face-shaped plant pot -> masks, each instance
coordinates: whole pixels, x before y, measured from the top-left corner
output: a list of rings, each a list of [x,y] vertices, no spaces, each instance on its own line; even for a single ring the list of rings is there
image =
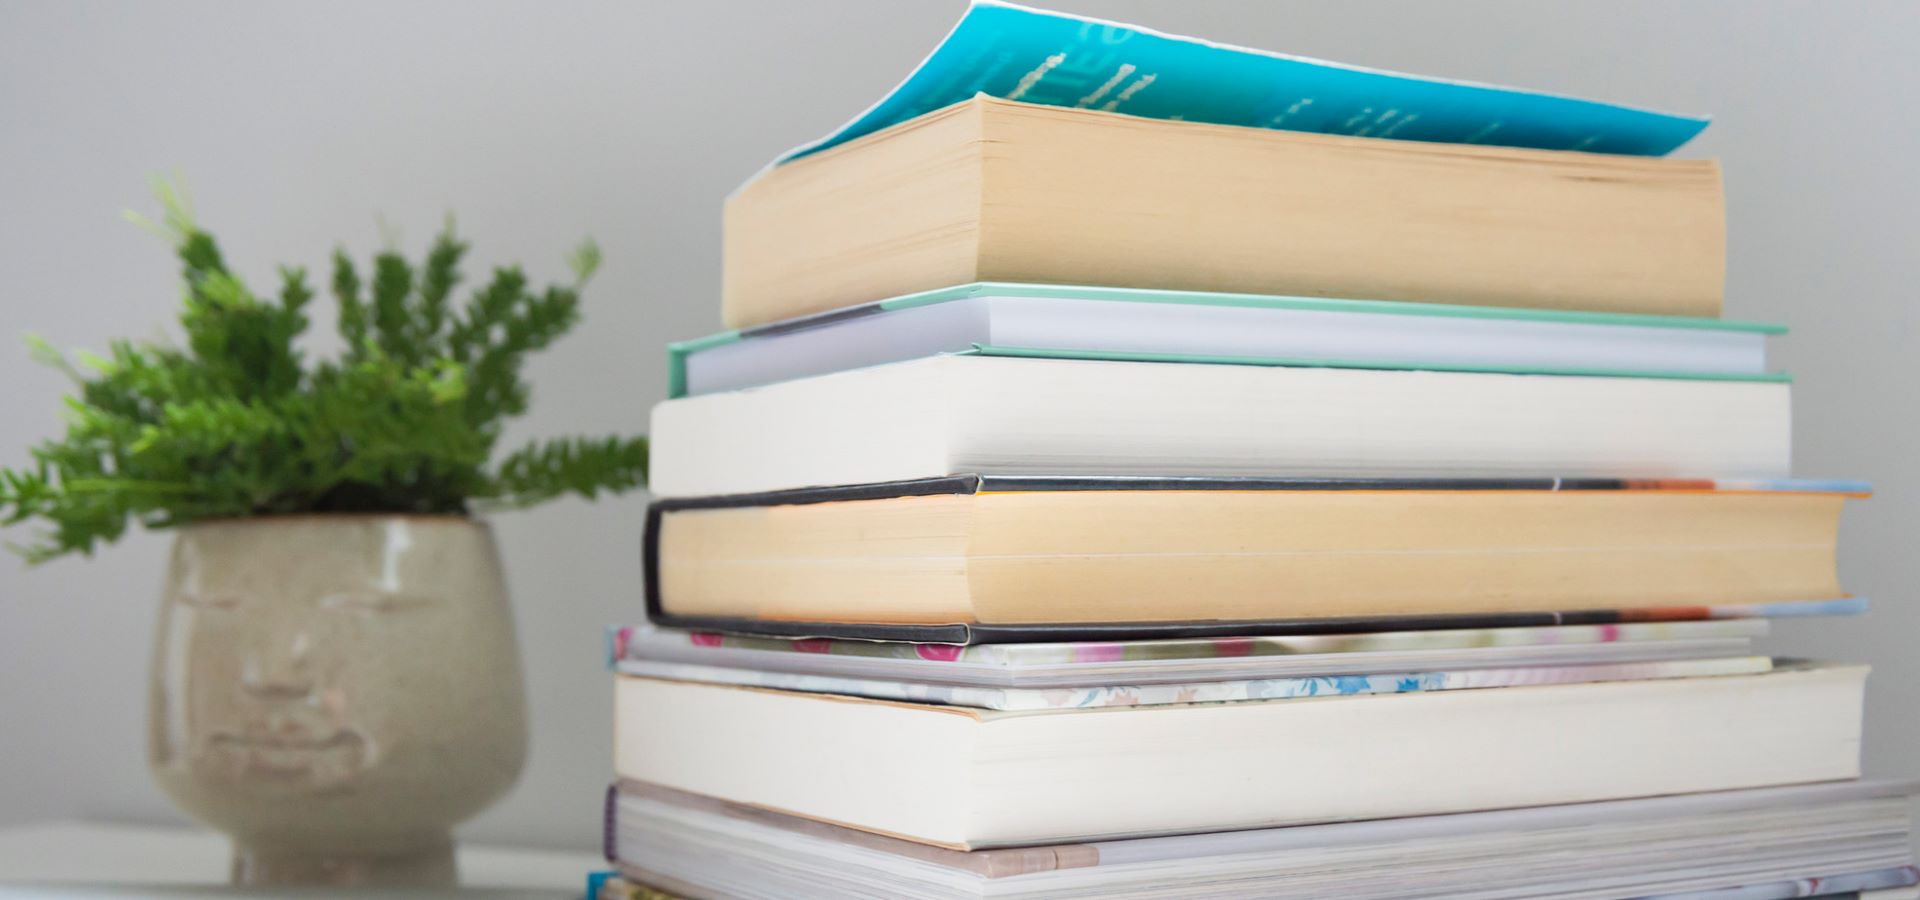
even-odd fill
[[[495,801],[515,781],[524,760],[527,736],[524,693],[513,628],[495,545],[487,526],[461,517],[319,515],[216,522],[185,527],[176,536],[159,624],[150,698],[150,763],[160,785],[186,812],[231,836],[235,849],[234,880],[239,883],[442,884],[454,881],[451,827]]]

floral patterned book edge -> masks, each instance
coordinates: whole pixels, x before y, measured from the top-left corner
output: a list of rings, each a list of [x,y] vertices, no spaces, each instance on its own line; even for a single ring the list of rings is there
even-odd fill
[[[1154,660],[1217,659],[1240,657],[1459,649],[1506,646],[1534,646],[1761,636],[1766,632],[1765,619],[1722,618],[1693,621],[1663,621],[1611,624],[1486,628],[1346,634],[1175,639],[1169,640],[955,645],[823,638],[788,639],[669,629],[618,627],[609,630],[611,660],[685,659],[691,649],[712,650],[714,663],[724,665],[731,651],[813,654],[1007,667]]]
[[[623,674],[691,681],[1006,711],[1146,706],[1171,704],[1277,700],[1311,697],[1405,693],[1522,686],[1765,673],[1772,668],[1770,658],[1749,656],[1714,659],[1548,667],[1470,669],[1462,671],[1295,677],[1212,682],[1043,689],[977,687],[798,674],[653,661],[621,661],[616,668]]]

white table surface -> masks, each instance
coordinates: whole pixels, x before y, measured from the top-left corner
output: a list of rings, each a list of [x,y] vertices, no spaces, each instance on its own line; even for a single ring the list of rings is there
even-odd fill
[[[321,892],[306,890],[243,890],[225,886],[232,857],[226,839],[208,830],[85,822],[55,822],[0,830],[0,898],[119,898],[149,896],[169,898],[245,898],[312,897]],[[522,849],[460,844],[456,853],[462,888],[454,891],[399,891],[359,892],[354,897],[537,898],[541,900],[575,900],[583,896],[586,874],[608,867],[598,853]]]

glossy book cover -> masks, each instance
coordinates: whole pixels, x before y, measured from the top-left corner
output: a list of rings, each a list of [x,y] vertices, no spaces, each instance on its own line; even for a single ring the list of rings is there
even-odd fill
[[[1769,621],[1761,617],[1615,624],[1161,640],[965,645],[814,638],[794,639],[640,627],[616,627],[607,629],[607,665],[630,674],[658,674],[663,666],[686,666],[702,670],[741,670],[797,676],[983,689],[1132,688],[1149,685],[1239,682],[1496,669],[1521,670],[1733,659],[1755,656],[1754,641],[1769,632]],[[1862,604],[1845,601],[1815,605],[1835,614],[1852,610]],[[1292,690],[1276,684],[1259,690]]]
[[[1335,696],[1378,695],[1541,685],[1759,674],[1771,670],[1771,659],[1761,656],[1589,665],[1330,675],[1182,683],[1041,688],[992,688],[825,676],[661,662],[622,662],[615,668],[623,674],[687,681],[1003,711],[1152,706],[1173,704],[1263,701]]]
[[[1363,137],[1651,156],[1668,154],[1706,128],[1707,120],[1528,90],[1390,72],[1202,40],[1099,19],[977,0],[935,50],[892,92],[834,133],[781,154],[775,165],[816,153],[980,94],[1027,103],[1108,111],[1143,117]]]

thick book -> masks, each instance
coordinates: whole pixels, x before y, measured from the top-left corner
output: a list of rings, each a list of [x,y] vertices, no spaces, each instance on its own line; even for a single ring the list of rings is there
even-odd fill
[[[722,896],[760,900],[860,896],[909,898],[1066,897],[1131,898],[1189,896],[1386,900],[1415,896],[1560,898],[1685,897],[1689,900],[1773,900],[1883,890],[1920,883],[1911,852],[1913,782],[1857,781],[1363,822],[977,851],[938,848],[633,781],[622,781],[608,792],[606,854],[630,882],[598,900],[649,899],[637,884],[656,885],[689,897]]]
[[[1052,689],[1317,676],[1341,676],[1420,669],[1443,670],[1624,664],[1752,656],[1754,640],[1767,634],[1770,622],[1762,617],[1678,621],[1325,634],[1249,635],[1215,638],[962,645],[820,638],[782,638],[671,629],[618,627],[608,630],[609,666],[620,669],[639,664],[675,664],[811,676],[979,688]],[[1814,605],[1835,616],[1861,611],[1851,600]]]
[[[966,355],[938,356],[793,380],[758,388],[666,400],[653,409],[650,487],[660,497],[719,495],[960,475],[1416,477],[1786,478],[1790,472],[1791,384],[1766,382],[1281,367]]]
[[[834,133],[789,151],[734,195],[727,214],[725,317],[734,328],[919,290],[979,280],[1040,281],[1712,315],[1719,309],[1724,250],[1718,171],[1713,163],[1654,161],[1700,132],[1707,120],[1523,90],[1398,74],[1176,36],[1125,24],[996,3],[978,3],[902,85]]]
[[[1766,674],[1240,702],[1005,712],[626,676],[617,676],[615,761],[617,776],[936,846],[975,849],[1425,815],[1857,778],[1865,666],[1783,665]]]
[[[661,500],[650,506],[644,546],[650,617],[657,624],[718,630],[940,641],[926,630],[960,624],[959,640],[1097,640],[1101,625],[1140,629],[1134,636],[1185,636],[1197,622],[1247,633],[1283,633],[1294,623],[1326,620],[1325,634],[1367,619],[1405,624],[1425,617],[1554,614],[1569,610],[1640,611],[1659,619],[1667,609],[1819,600],[1843,596],[1834,566],[1844,484],[1780,482],[1765,490],[1720,489],[1712,484],[1220,480],[987,478],[966,477],[753,495]]]
[[[1301,366],[1786,381],[1766,367],[1766,340],[1785,331],[1781,326],[1714,319],[1454,305],[1013,283],[975,283],[669,344],[670,396],[698,395],[936,355],[959,354]]]
[[[1034,282],[1715,317],[1721,310],[1725,263],[1724,199],[1717,162],[1385,140],[1168,121],[978,97],[762,173],[727,199],[723,219],[723,319],[730,328],[751,326],[920,291],[979,281]]]

